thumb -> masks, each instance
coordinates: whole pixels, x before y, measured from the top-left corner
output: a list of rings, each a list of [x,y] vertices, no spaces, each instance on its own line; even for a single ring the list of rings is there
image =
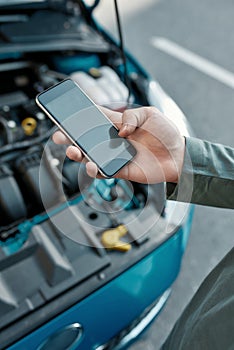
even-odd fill
[[[137,108],[125,111],[122,116],[122,123],[119,134],[122,138],[128,136],[134,132],[137,127],[141,127],[145,122],[148,117],[148,109],[144,107],[140,107],[142,108]]]

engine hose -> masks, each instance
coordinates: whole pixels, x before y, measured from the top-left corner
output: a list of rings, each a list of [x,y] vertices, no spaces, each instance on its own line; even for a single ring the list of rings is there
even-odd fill
[[[20,141],[16,142],[13,144],[9,144],[2,147],[1,146],[0,152],[0,156],[1,156],[9,152],[13,152],[13,151],[27,148],[42,142],[43,141],[49,138],[54,132],[57,128],[58,127],[53,127],[44,134],[37,137],[31,140],[24,141]]]

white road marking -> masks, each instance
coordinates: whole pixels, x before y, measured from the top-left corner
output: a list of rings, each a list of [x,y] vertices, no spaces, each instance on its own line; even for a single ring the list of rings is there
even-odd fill
[[[198,70],[215,79],[233,89],[234,89],[234,74],[218,65],[196,54],[189,50],[184,48],[177,44],[165,38],[161,37],[153,37],[151,40],[151,44],[156,48],[168,54],[189,65]]]

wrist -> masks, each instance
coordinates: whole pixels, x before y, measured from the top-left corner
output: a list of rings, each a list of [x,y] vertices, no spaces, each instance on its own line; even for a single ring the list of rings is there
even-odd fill
[[[174,183],[178,183],[183,169],[185,153],[186,144],[184,135],[183,137],[182,135],[178,141],[178,143],[174,156],[174,175],[172,179],[170,179],[170,182]]]

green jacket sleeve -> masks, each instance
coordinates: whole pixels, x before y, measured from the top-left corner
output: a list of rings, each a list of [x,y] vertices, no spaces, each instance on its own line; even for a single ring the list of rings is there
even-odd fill
[[[168,196],[168,199],[177,200],[185,202],[189,202],[197,204],[234,209],[234,149],[229,147],[204,141],[194,138],[186,138],[186,147],[184,163],[179,182],[172,194]]]

